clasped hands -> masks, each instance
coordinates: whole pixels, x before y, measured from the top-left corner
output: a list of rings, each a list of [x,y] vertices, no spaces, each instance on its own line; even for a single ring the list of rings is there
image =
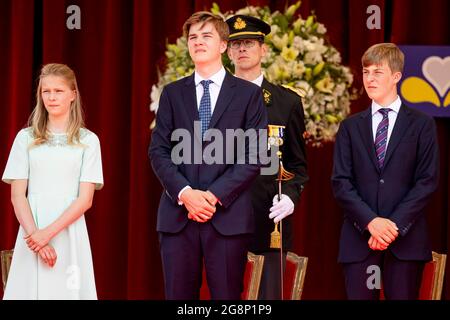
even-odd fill
[[[39,254],[39,255],[45,263],[51,267],[55,265],[57,257],[56,251],[49,243],[51,237],[46,229],[36,229],[33,233],[26,236],[24,238],[29,249]]]
[[[370,232],[371,236],[368,242],[369,247],[373,250],[383,250],[387,249],[390,244],[398,237],[398,228],[394,222],[386,218],[377,217],[370,222],[367,227],[368,231]]]
[[[209,191],[205,191],[194,189],[187,189],[181,193],[180,199],[188,211],[188,218],[197,222],[204,223],[211,219],[216,211],[216,204],[218,201],[217,197]]]

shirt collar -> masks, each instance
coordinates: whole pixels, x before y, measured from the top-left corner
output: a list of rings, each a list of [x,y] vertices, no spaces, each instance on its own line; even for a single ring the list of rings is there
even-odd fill
[[[220,87],[221,87],[222,84],[224,80],[226,73],[226,72],[223,66],[222,66],[220,70],[216,73],[212,75],[209,79],[209,80],[214,81],[212,82]],[[194,77],[195,85],[198,86],[202,80],[208,80],[204,78],[196,71],[195,70]]]
[[[372,112],[372,116],[376,114],[380,109],[385,108],[390,108],[390,109],[398,114],[399,111],[401,106],[401,100],[399,96],[398,95],[396,100],[395,100],[389,105],[385,107],[382,106],[378,104],[373,100],[372,101],[372,107],[371,105]]]
[[[262,84],[264,77],[262,73],[257,77],[257,78],[251,81],[253,83],[259,86],[260,88],[262,85]]]

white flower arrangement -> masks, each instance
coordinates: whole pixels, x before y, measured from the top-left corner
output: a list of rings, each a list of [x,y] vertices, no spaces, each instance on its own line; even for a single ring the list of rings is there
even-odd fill
[[[317,21],[315,15],[310,15],[305,21],[301,16],[293,17],[300,6],[300,1],[286,9],[284,14],[277,11],[272,13],[268,7],[249,6],[239,10],[234,14],[243,14],[257,17],[271,25],[271,33],[266,37],[265,41],[268,47],[268,52],[262,62],[264,75],[270,82],[288,87],[300,94],[303,98],[306,130],[305,139],[311,146],[320,146],[325,142],[334,140],[340,122],[347,117],[350,111],[350,102],[356,95],[351,89],[353,76],[348,67],[341,65],[341,57],[339,52],[332,46],[325,41],[326,27]],[[152,86],[150,110],[154,112],[158,109],[159,98],[164,85],[189,75],[194,71],[194,65],[188,54],[187,43],[185,37],[179,37],[175,44],[167,44],[167,68],[163,74],[159,73],[159,84]],[[213,4],[212,12],[226,19],[234,15],[231,11],[222,15],[217,4]],[[229,71],[234,69],[229,59],[224,54],[224,65]]]

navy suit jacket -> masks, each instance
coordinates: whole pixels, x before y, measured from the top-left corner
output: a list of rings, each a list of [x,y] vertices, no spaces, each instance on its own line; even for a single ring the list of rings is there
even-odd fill
[[[232,161],[209,164],[184,163],[176,165],[171,158],[171,152],[178,141],[171,141],[172,132],[176,129],[185,129],[193,138],[186,143],[194,150],[194,144],[200,141],[199,135],[194,136],[194,121],[199,121],[194,75],[187,77],[167,85],[162,92],[156,119],[156,126],[153,132],[149,152],[152,166],[164,189],[160,200],[157,223],[157,231],[173,233],[181,231],[188,222],[186,207],[178,204],[178,194],[185,186],[189,185],[194,189],[209,190],[218,198],[221,204],[216,204],[216,211],[211,222],[218,232],[224,235],[232,235],[250,233],[254,231],[254,218],[249,187],[260,172],[260,162],[253,164],[227,164]],[[252,83],[235,77],[227,72],[223,82],[221,88],[210,123],[210,128],[218,129],[225,138],[227,129],[267,129],[267,114],[263,103],[261,89]],[[230,154],[232,146],[227,146],[224,142],[223,147],[220,151],[225,157]],[[235,149],[233,162],[236,162],[238,153]],[[245,152],[248,153],[248,143]],[[193,151],[190,159],[194,158]]]
[[[387,218],[395,222],[399,230],[399,237],[387,248],[400,260],[431,260],[431,252],[424,209],[431,194],[436,189],[438,182],[438,144],[434,119],[402,104],[389,141],[382,171],[378,168],[373,138],[371,108],[351,116],[341,123],[335,143],[332,183],[334,194],[344,213],[344,220],[341,232],[338,262],[346,263],[363,261],[371,250],[368,245],[370,234],[366,228],[369,222],[378,216]]]

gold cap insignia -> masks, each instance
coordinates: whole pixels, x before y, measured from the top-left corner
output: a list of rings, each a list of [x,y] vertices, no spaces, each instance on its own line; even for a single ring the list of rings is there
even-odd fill
[[[246,25],[245,21],[240,18],[237,18],[234,24],[234,28],[238,30],[244,29],[246,26]]]

